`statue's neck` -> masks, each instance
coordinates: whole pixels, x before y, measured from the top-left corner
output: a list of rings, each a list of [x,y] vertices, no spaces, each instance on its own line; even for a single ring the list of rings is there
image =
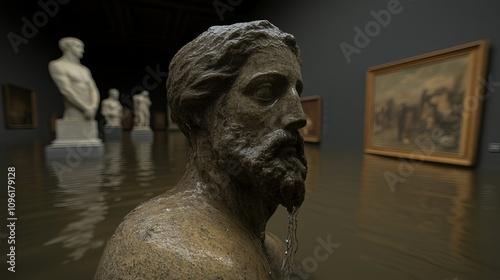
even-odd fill
[[[257,189],[258,186],[237,182],[229,173],[226,168],[221,166],[207,148],[203,150],[198,149],[197,151],[191,151],[187,168],[184,178],[190,181],[184,181],[185,185],[198,188],[198,193],[210,204],[237,221],[251,233],[263,241],[266,224],[277,208],[278,204],[269,198],[263,197],[262,192]]]
[[[80,64],[80,58],[79,58],[72,53],[68,52],[64,52],[61,58],[61,59],[67,62],[75,64]]]

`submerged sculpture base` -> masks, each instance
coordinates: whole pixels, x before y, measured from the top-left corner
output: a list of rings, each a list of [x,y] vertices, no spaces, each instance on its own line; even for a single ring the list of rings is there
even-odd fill
[[[101,157],[104,153],[104,146],[101,140],[97,136],[97,122],[93,120],[68,120],[60,119],[56,121],[56,138],[50,145],[45,148],[45,153],[47,158],[61,158],[63,157],[88,158]]]
[[[122,139],[122,134],[123,136],[122,130],[123,130],[122,126],[110,126],[106,125],[105,127],[104,125],[104,138],[107,142],[109,140],[114,141],[118,141]]]
[[[134,127],[132,131],[131,132],[131,137],[132,141],[152,141],[153,139],[153,132],[150,127]]]

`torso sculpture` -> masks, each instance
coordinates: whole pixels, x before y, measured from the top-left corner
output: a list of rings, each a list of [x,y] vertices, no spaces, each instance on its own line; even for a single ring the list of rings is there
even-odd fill
[[[106,121],[106,126],[121,126],[121,123],[123,115],[123,108],[119,101],[119,94],[118,90],[114,89],[109,89],[109,97],[101,102],[101,112],[104,117]]]
[[[151,102],[149,97],[149,93],[148,91],[144,91],[139,94],[135,95],[133,98],[134,101],[135,127],[149,127],[150,121],[150,110]]]
[[[62,57],[49,63],[49,72],[57,87],[64,97],[64,112],[63,119],[68,120],[94,120],[99,101],[99,93],[91,74],[88,68],[79,63],[84,51],[84,45],[79,39],[68,37],[60,40],[59,45],[63,53]]]
[[[100,262],[95,279],[284,279],[280,269],[284,253],[284,244],[266,230],[266,224],[280,204],[291,210],[299,207],[304,199],[305,189],[304,182],[307,170],[302,137],[297,130],[306,124],[299,97],[302,90],[299,50],[292,35],[284,33],[267,21],[257,21],[246,23],[213,27],[182,48],[171,61],[167,84],[168,100],[173,120],[190,140],[190,150],[185,173],[179,183],[165,193],[142,204],[126,216],[109,241]]]

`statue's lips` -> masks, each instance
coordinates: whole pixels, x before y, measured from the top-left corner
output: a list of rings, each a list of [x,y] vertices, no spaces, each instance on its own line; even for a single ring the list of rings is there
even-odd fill
[[[265,144],[261,150],[265,155],[269,156],[269,160],[276,158],[280,158],[281,160],[290,161],[290,160],[298,164],[301,169],[307,169],[307,164],[304,156],[303,141],[303,137],[297,132],[290,132],[283,129],[279,129],[271,133],[266,136]]]
[[[290,134],[285,132],[281,137],[277,139],[274,145],[278,147],[275,152],[276,157],[277,156],[297,156],[298,147],[300,147],[299,144],[299,140],[297,136]]]

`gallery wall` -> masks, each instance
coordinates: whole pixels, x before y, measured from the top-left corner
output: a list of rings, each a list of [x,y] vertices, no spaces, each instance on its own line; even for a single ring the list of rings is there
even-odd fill
[[[302,50],[303,62],[304,96],[319,95],[323,97],[323,117],[322,150],[339,149],[362,153],[363,149],[366,71],[370,67],[482,39],[490,39],[489,65],[486,76],[489,83],[489,97],[484,101],[482,121],[478,152],[478,168],[500,170],[500,153],[488,153],[488,143],[493,142],[500,143],[500,57],[497,52],[500,48],[499,18],[500,2],[492,0],[469,1],[465,0],[443,0],[439,1],[427,0],[375,0],[297,1],[275,0],[262,3],[255,11],[253,19],[267,19],[284,31],[291,33],[295,36]],[[366,43],[357,47],[355,40],[356,28],[363,30],[368,22],[375,20],[373,14],[390,8],[395,12]],[[341,42],[359,48],[357,53],[345,56],[340,47]]]
[[[303,60],[304,95],[319,95],[323,97],[323,117],[322,150],[335,149],[363,153],[366,71],[369,67],[486,38],[490,39],[491,46],[486,77],[489,82],[489,96],[484,102],[481,130],[478,151],[478,168],[500,169],[500,153],[488,153],[488,143],[500,141],[500,131],[498,124],[500,120],[500,58],[497,51],[500,45],[500,17],[496,14],[500,9],[500,3],[493,0],[470,1],[466,0],[444,0],[440,1],[424,0],[373,0],[299,1],[269,0],[261,3],[255,10],[253,19],[267,19],[285,31],[295,35],[302,50]],[[46,143],[53,139],[49,124],[50,115],[54,113],[61,115],[63,110],[62,100],[47,71],[47,63],[61,55],[57,45],[58,38],[53,38],[49,32],[51,21],[41,28],[24,44],[19,45],[19,52],[15,52],[7,36],[10,32],[21,34],[23,24],[22,17],[32,15],[34,11],[12,10],[3,7],[0,11],[0,84],[9,83],[33,89],[36,93],[38,125],[37,129],[5,129],[2,98],[0,98],[0,137],[0,143],[20,143],[40,139]],[[116,67],[104,60],[94,63],[87,63],[91,57],[100,51],[98,46],[87,45],[82,63],[89,67],[104,99],[109,88],[116,87],[124,94],[131,95],[135,87],[142,85],[144,77],[149,73],[147,68],[154,69],[159,65],[165,70],[168,64],[167,60],[151,61],[142,66],[128,69]],[[355,46],[356,28],[364,29],[367,23],[374,21],[373,13],[388,9],[389,5],[396,5],[398,12],[391,15],[390,21],[356,53],[346,56],[339,46],[342,42]],[[151,92],[154,105],[153,111],[163,111],[165,106],[164,79]]]
[[[3,91],[0,100],[1,115],[0,113],[0,143],[15,143],[24,144],[30,142],[34,139],[48,140],[51,136],[49,125],[49,117],[51,112],[61,112],[62,108],[62,101],[59,94],[48,73],[48,61],[58,56],[60,52],[57,47],[52,46],[52,40],[42,28],[36,30],[32,30],[28,33],[31,38],[26,38],[22,35],[23,15],[14,11],[2,8],[0,11],[0,33],[2,36],[0,40],[0,85],[10,84],[33,90],[36,94],[37,126],[35,129],[7,129],[5,123]],[[19,35],[23,43],[17,44],[14,47],[7,36],[13,33]]]

